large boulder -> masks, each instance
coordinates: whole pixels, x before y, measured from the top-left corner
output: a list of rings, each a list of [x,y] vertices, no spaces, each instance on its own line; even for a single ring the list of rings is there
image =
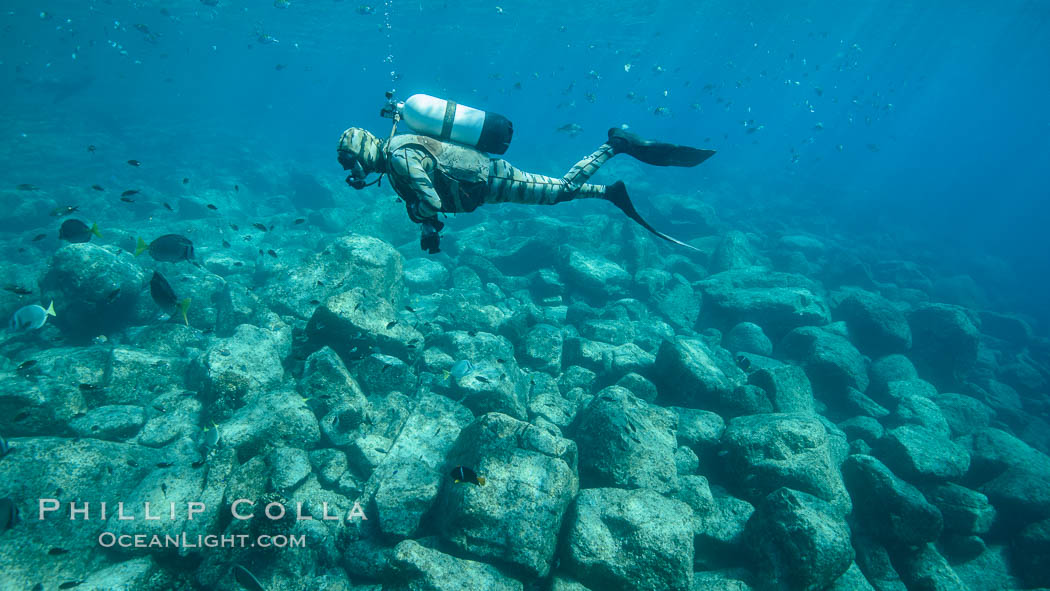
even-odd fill
[[[458,558],[424,546],[413,540],[404,540],[395,547],[390,557],[383,588],[388,591],[461,591],[465,589],[483,589],[493,591],[522,591],[522,583],[506,576],[494,567],[484,563]]]
[[[704,298],[705,322],[711,322],[717,327],[727,329],[741,322],[751,322],[760,326],[774,341],[796,327],[812,325],[820,326],[830,322],[830,315],[827,305],[817,293],[818,288],[815,283],[801,276],[782,273],[772,273],[763,268],[752,267],[715,274],[699,282]]]
[[[568,248],[560,259],[559,269],[568,284],[575,287],[585,294],[599,300],[604,300],[615,296],[624,294],[631,277],[621,266],[598,255],[573,248]]]
[[[576,444],[532,425],[497,413],[490,413],[481,417],[462,431],[447,458],[447,469],[462,466],[471,467],[486,480],[483,486],[466,483],[456,484],[446,477],[440,511],[443,537],[462,552],[486,560],[509,564],[531,577],[546,577],[551,569],[563,517],[578,490],[576,471]]]
[[[198,358],[194,374],[212,419],[223,420],[244,405],[246,397],[275,388],[281,383],[284,373],[281,357],[281,336],[265,329],[250,325],[240,325],[231,338],[218,340]]]
[[[675,462],[677,416],[666,409],[645,402],[624,388],[611,386],[599,392],[580,414],[575,439],[580,449],[580,477],[584,485],[589,487],[612,486],[623,488],[648,488],[664,493],[677,489],[677,474]]]
[[[584,489],[577,497],[570,516],[564,544],[563,568],[588,589],[616,591],[687,591],[691,588],[693,573],[693,540],[692,511],[686,503],[664,497],[649,489],[627,490],[608,488]]]
[[[846,321],[851,338],[855,341],[859,349],[872,356],[906,352],[911,346],[911,330],[906,317],[891,301],[877,294],[861,290],[852,290],[839,304],[835,311],[838,317]]]
[[[965,308],[944,304],[928,304],[920,307],[911,313],[909,320],[913,337],[912,357],[923,376],[941,388],[957,383],[958,378],[976,364],[980,334],[974,320]]]
[[[721,239],[711,257],[710,266],[711,271],[717,273],[730,270],[748,268],[755,262],[755,256],[745,234],[739,231],[728,231]]]
[[[854,552],[850,542],[850,530],[838,511],[817,497],[787,488],[779,488],[760,502],[747,526],[747,535],[762,578],[771,582],[766,588],[772,589],[816,591],[824,589],[849,569],[854,560]]]
[[[809,379],[803,369],[792,365],[783,365],[773,367],[758,369],[748,374],[748,382],[763,389],[767,395],[775,412],[786,413],[811,413],[815,412],[813,392]]]
[[[730,395],[735,387],[744,383],[745,375],[736,365],[727,351],[717,347],[710,347],[702,339],[679,337],[672,341],[663,341],[657,354],[653,371],[654,379],[662,400],[673,405],[719,411],[723,399]]]
[[[969,587],[960,579],[946,559],[942,556],[932,544],[925,544],[915,548],[909,549],[894,556],[894,563],[902,579],[909,589],[914,589],[934,591],[970,591]]]
[[[306,334],[313,349],[329,346],[345,360],[361,359],[376,350],[403,358],[415,357],[414,347],[423,342],[423,335],[411,325],[399,318],[396,307],[383,297],[360,287],[329,297],[322,305],[315,308],[306,327]]]
[[[817,394],[833,399],[844,395],[849,387],[864,392],[869,384],[866,363],[863,357],[848,339],[832,332],[815,327],[801,327],[790,332],[779,344],[780,355],[796,362],[803,366]]]
[[[827,502],[843,515],[850,512],[851,502],[841,479],[828,432],[824,424],[814,416],[793,414],[764,414],[738,417],[729,422],[723,438],[728,473],[744,493],[744,497],[753,501],[759,500],[780,487],[785,486],[811,494]]]
[[[765,334],[760,326],[752,322],[742,322],[733,326],[726,335],[723,345],[726,349],[735,354],[740,353],[751,353],[768,357],[772,355],[773,347],[769,337]]]
[[[127,326],[136,319],[136,310],[142,288],[147,280],[143,272],[128,253],[114,253],[108,248],[89,243],[64,245],[56,251],[46,273],[40,282],[41,300],[45,307],[53,300],[56,314],[50,321],[77,340],[86,340],[101,334],[109,334]]]
[[[950,440],[947,436],[918,425],[903,425],[888,431],[877,447],[881,451],[880,456],[894,472],[909,480],[930,481],[945,481],[961,479],[969,468],[970,458],[966,449]]]
[[[943,520],[940,511],[926,499],[918,489],[899,478],[877,459],[870,455],[850,455],[842,466],[842,476],[854,501],[855,515],[859,526],[868,534],[888,546],[915,546],[936,540],[942,532]]]

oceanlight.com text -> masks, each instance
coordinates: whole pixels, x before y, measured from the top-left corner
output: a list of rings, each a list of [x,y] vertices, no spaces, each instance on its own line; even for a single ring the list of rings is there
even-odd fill
[[[253,536],[245,534],[225,535],[188,535],[184,533],[175,535],[141,534],[116,534],[112,532],[102,532],[98,538],[99,545],[108,548],[114,547],[129,548],[248,548],[252,547],[269,548],[297,548],[306,546],[305,535],[265,535]]]

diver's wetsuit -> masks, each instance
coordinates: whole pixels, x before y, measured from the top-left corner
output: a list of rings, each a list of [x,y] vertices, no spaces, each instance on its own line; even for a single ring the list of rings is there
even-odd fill
[[[386,171],[397,193],[405,200],[409,215],[416,222],[426,224],[435,219],[438,212],[453,213],[469,212],[486,203],[511,203],[548,205],[579,198],[605,196],[606,186],[585,183],[614,153],[607,143],[579,162],[562,179],[525,172],[515,167],[505,160],[491,157],[475,149],[416,135],[399,135],[392,139],[386,151],[388,157]]]

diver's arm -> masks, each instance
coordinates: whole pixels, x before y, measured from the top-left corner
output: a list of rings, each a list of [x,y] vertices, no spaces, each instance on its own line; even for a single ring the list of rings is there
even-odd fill
[[[391,154],[391,166],[394,172],[399,178],[406,179],[416,197],[417,206],[416,215],[421,218],[436,218],[437,214],[441,208],[441,200],[434,187],[424,162],[430,157],[421,151],[404,147]]]

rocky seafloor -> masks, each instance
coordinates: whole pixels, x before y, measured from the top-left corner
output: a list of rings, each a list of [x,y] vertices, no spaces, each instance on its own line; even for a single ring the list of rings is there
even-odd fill
[[[0,589],[251,589],[255,583],[235,573],[243,566],[268,590],[702,590],[990,590],[1050,587],[1050,430],[1047,420],[1050,342],[1019,315],[939,300],[935,271],[914,261],[867,255],[846,240],[796,231],[742,231],[696,203],[679,202],[673,230],[701,250],[697,254],[658,243],[613,210],[589,205],[457,218],[436,257],[418,251],[415,230],[395,203],[300,212],[279,202],[244,206],[217,194],[171,199],[176,213],[153,209],[110,215],[101,238],[82,244],[58,243],[48,211],[62,200],[19,193],[18,227],[0,240],[5,282],[29,287],[32,295],[0,294],[3,309],[53,301],[57,315],[39,331],[7,335],[0,349],[0,431],[12,449],[0,462],[0,496],[15,502],[21,519],[0,535]],[[304,548],[100,547],[102,534],[303,535]],[[191,237],[200,266],[132,256],[136,239],[170,232]],[[185,322],[157,309],[147,287],[154,270],[165,275],[178,295],[193,300]],[[240,498],[289,508],[284,519],[233,519],[230,506]],[[455,483],[449,473],[457,466],[471,467],[486,483]],[[89,518],[69,519],[68,503],[92,503]],[[62,509],[39,520],[39,499],[56,499]],[[475,368],[458,378],[447,373],[461,359]],[[111,513],[119,501],[136,520],[118,520]],[[144,503],[160,508],[160,520],[144,520]],[[199,501],[208,509],[191,517],[184,508]],[[105,521],[97,511],[104,500],[112,511]],[[367,519],[349,518],[356,502]]]

